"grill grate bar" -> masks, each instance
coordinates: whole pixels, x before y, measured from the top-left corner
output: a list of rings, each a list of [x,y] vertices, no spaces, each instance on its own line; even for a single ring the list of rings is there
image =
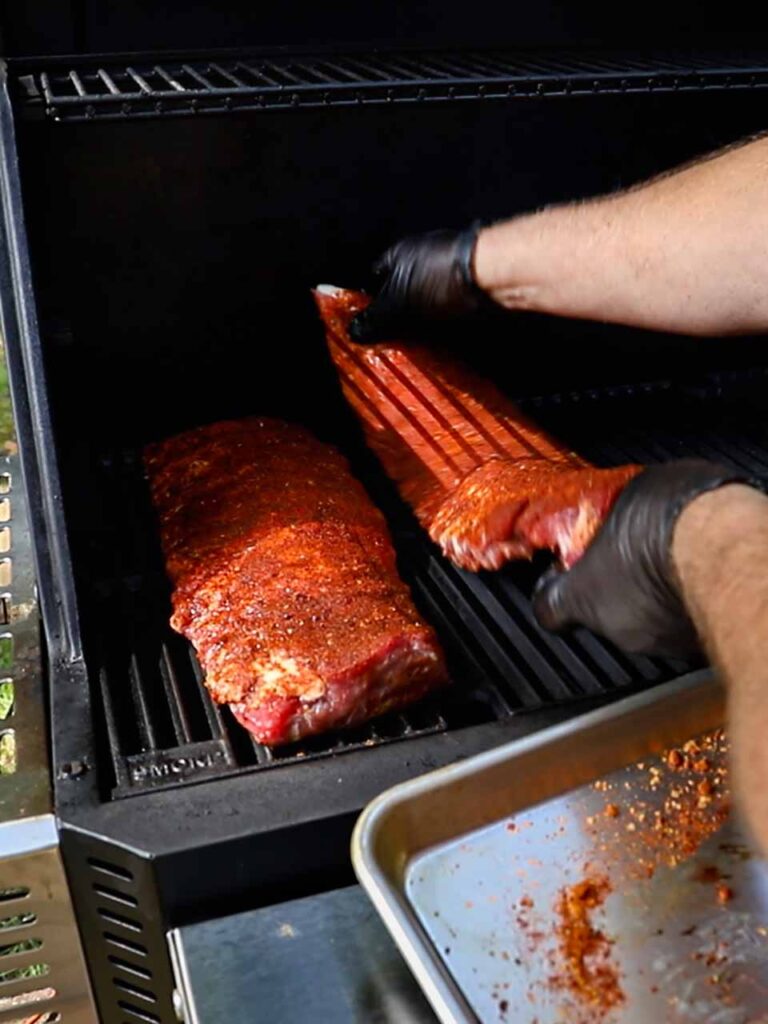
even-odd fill
[[[136,721],[138,726],[142,750],[153,750],[157,748],[157,743],[153,720],[149,710],[142,683],[142,675],[136,651],[130,656],[129,677],[132,697],[136,715]]]
[[[569,684],[566,676],[557,669],[534,641],[532,637],[511,613],[515,607],[502,604],[485,578],[466,572],[457,572],[468,593],[472,595],[478,609],[484,609],[495,633],[502,637],[508,646],[507,660],[513,656],[520,659],[526,673],[530,674],[544,685],[544,693],[555,699],[567,699],[577,695],[579,691]],[[542,699],[540,691],[537,695],[537,702]]]
[[[102,668],[98,673],[99,689],[104,716],[112,770],[117,785],[125,785],[127,775],[121,740],[121,735],[112,699],[111,690],[112,679],[106,668]]]
[[[187,649],[194,676],[201,692],[203,707],[212,738],[222,738],[225,734],[225,730],[221,711],[211,698],[209,693],[203,682],[204,676],[200,665],[196,657],[191,644]]]
[[[332,61],[325,58],[315,62],[311,66],[301,64],[296,66],[306,73],[308,81],[314,76],[320,81],[324,81],[328,83],[347,81],[356,84],[361,84],[365,82],[365,78],[360,73],[350,69],[339,61]],[[334,73],[336,77],[332,78],[322,72],[323,67]]]
[[[144,77],[132,67],[128,66],[126,69],[128,76],[136,82],[143,93],[152,96],[153,90]]]
[[[269,107],[347,105],[358,102],[375,103],[481,99],[511,95],[611,93],[717,87],[749,89],[768,86],[768,52],[757,55],[666,53],[644,56],[627,53],[592,53],[500,51],[434,52],[283,56],[188,61],[144,66],[115,63],[95,69],[87,63],[68,69],[59,62],[47,68],[12,68],[18,79],[17,98],[22,107],[31,111],[43,103],[47,115],[58,120],[89,120],[222,112],[227,109],[265,109]],[[33,79],[40,89],[24,88]]]
[[[583,693],[588,694],[596,694],[604,692],[605,686],[596,675],[595,671],[579,653],[577,645],[558,636],[553,636],[548,642],[552,652]],[[489,580],[488,585],[497,588],[504,604],[515,609],[517,613],[527,624],[532,631],[537,629],[529,600],[523,594],[510,577],[508,572],[498,573],[498,580]]]
[[[160,65],[155,65],[154,70],[155,73],[166,81],[172,88],[178,92],[184,92],[184,87],[176,78]]]
[[[202,86],[205,91],[212,92],[217,90],[204,76],[201,71],[189,64],[186,63],[181,66],[183,71]]]
[[[221,76],[229,81],[239,89],[247,88],[247,86],[231,72],[217,63],[211,63],[210,67]]]
[[[69,72],[69,78],[74,86],[78,96],[85,97],[88,95],[80,77],[76,71],[74,70]]]
[[[241,65],[239,64],[235,67],[242,68],[255,79],[259,86],[265,85],[282,91],[283,85],[277,79],[272,76],[267,74],[262,68],[257,69],[250,65]]]
[[[192,742],[193,736],[184,701],[173,661],[167,646],[163,643],[160,660],[160,672],[168,701],[176,739],[177,745],[186,744]]]
[[[97,72],[98,77],[103,81],[112,95],[119,96],[122,94],[121,93],[111,76],[105,69],[100,68]]]
[[[271,763],[274,759],[273,755],[270,749],[257,742],[255,738],[249,734],[251,746],[252,746],[256,763],[261,765]]]
[[[381,68],[373,58],[366,61],[360,60],[352,56],[345,56],[344,59],[345,64],[357,69],[361,73],[363,80],[386,82],[391,78],[385,69]]]

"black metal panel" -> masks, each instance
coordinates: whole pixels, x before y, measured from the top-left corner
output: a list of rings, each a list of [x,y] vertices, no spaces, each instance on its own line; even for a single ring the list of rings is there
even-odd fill
[[[521,51],[454,51],[412,52],[396,52],[253,56],[179,60],[92,60],[75,64],[65,62],[17,71],[18,94],[23,108],[65,122],[221,113],[233,111],[509,98],[513,97],[662,92],[710,89],[752,89],[768,85],[768,56],[764,53],[659,53],[651,56],[609,52],[539,51],[534,55]]]
[[[66,830],[62,835],[61,846],[95,996],[102,1024],[121,1022],[133,1024],[174,1024],[177,1020],[172,1003],[173,981],[165,937],[166,928],[157,908],[161,907],[153,862],[124,849],[87,834]]]

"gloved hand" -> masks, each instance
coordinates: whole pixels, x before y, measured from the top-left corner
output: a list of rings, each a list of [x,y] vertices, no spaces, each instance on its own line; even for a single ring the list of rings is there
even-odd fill
[[[350,326],[350,335],[356,341],[365,343],[411,333],[411,329],[426,321],[443,319],[474,311],[483,300],[484,294],[474,281],[472,263],[474,249],[481,224],[477,223],[462,231],[439,230],[401,240],[387,250],[374,267],[374,273],[383,280],[378,294],[370,306],[355,318]]]
[[[695,497],[729,483],[755,483],[731,468],[702,460],[690,459],[649,467],[631,481],[621,493],[607,519],[587,551],[569,572],[545,574],[537,586],[533,601],[534,612],[541,625],[555,631],[582,624],[629,652],[685,657],[701,650],[695,629],[687,611],[672,560],[672,540],[675,524],[681,512]]]

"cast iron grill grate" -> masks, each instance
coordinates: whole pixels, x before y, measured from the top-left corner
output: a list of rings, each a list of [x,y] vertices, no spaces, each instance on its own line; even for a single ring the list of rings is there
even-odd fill
[[[466,52],[400,52],[256,56],[233,58],[150,61],[107,59],[102,63],[92,59],[74,65],[60,61],[44,66],[14,66],[16,95],[24,107],[60,121],[137,118],[279,108],[446,101],[540,95],[603,94],[717,88],[749,89],[768,85],[768,55],[663,53],[648,56],[606,52],[549,52],[497,51]]]
[[[532,617],[529,596],[544,563],[514,565],[497,574],[461,573],[439,556],[399,505],[389,508],[402,572],[426,616],[440,632],[457,685],[443,695],[350,732],[326,735],[274,751],[257,744],[234,720],[226,708],[215,707],[202,684],[202,673],[190,645],[170,629],[168,590],[140,458],[132,451],[103,460],[101,479],[102,521],[110,524],[106,548],[97,538],[96,549],[113,552],[112,572],[103,570],[87,603],[92,634],[100,639],[90,657],[92,673],[98,678],[116,797],[235,773],[255,771],[502,719],[517,713],[590,698],[615,696],[678,676],[688,666],[673,661],[627,656],[583,630],[561,638],[541,631]],[[624,387],[530,400],[528,405],[536,417],[599,465],[635,461],[650,463],[675,457],[696,456],[724,460],[757,477],[768,479],[768,430],[757,413],[751,420],[743,407],[731,413],[718,397],[721,384],[684,394],[668,385]],[[385,508],[387,483],[369,479],[368,483]]]

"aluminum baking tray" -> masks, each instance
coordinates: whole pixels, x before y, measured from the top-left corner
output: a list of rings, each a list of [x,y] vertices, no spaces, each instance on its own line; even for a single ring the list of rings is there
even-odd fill
[[[731,1024],[768,1023],[768,873],[730,805],[722,723],[725,705],[721,688],[709,671],[701,671],[392,789],[373,802],[360,817],[353,840],[354,868],[440,1019],[447,1024],[487,1022],[658,1024],[662,1021]],[[584,919],[593,948],[573,953],[574,920],[565,895],[585,892],[599,897]],[[699,752],[671,756],[668,752],[699,736]]]

